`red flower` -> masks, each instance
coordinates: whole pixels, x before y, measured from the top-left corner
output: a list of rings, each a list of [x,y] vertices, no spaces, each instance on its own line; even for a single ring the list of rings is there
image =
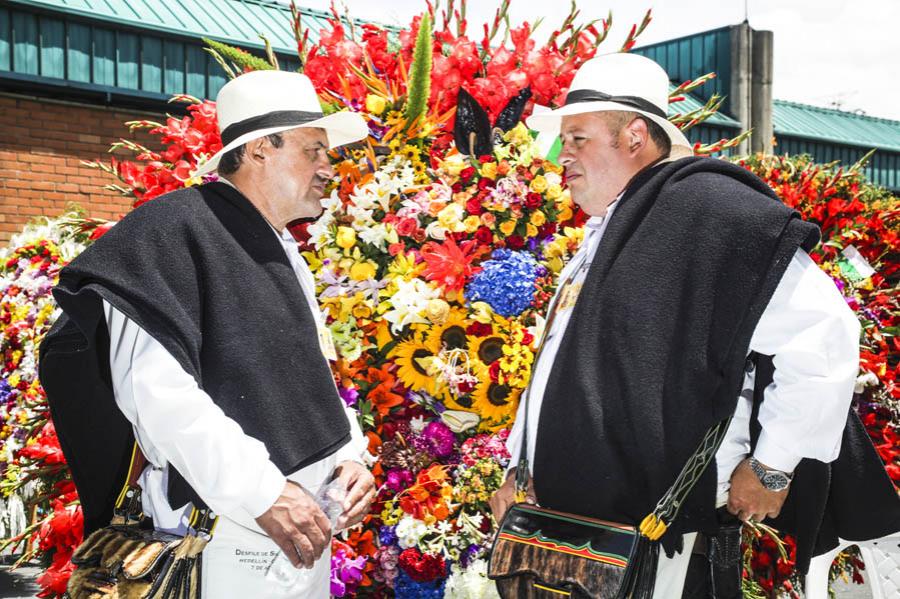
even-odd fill
[[[409,548],[400,553],[399,560],[399,565],[408,576],[418,582],[430,582],[442,577],[446,576],[446,565],[442,556],[425,553],[421,553],[417,548]]]
[[[480,226],[476,231],[474,235],[475,239],[480,243],[485,245],[490,244],[493,240],[493,233],[488,227],[484,226]]]
[[[475,241],[464,241],[459,245],[449,236],[443,243],[429,242],[422,246],[421,254],[427,266],[422,274],[427,280],[436,282],[448,291],[456,291],[462,289],[470,277],[480,271],[481,267],[472,266],[472,262],[483,254],[484,249],[479,247]]]

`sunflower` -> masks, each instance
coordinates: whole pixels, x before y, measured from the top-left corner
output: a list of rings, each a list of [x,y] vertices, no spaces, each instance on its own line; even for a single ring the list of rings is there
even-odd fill
[[[501,425],[513,417],[516,411],[521,390],[506,385],[493,382],[487,377],[483,377],[472,394],[472,406],[471,410],[481,416],[483,421],[491,421],[496,425]]]
[[[413,335],[405,340],[400,342],[390,351],[389,355],[398,366],[397,376],[401,383],[410,390],[432,392],[436,382],[435,378],[428,373],[427,366],[422,363],[423,359],[432,358],[435,354],[429,348],[420,335]]]
[[[468,320],[465,313],[457,308],[452,308],[443,323],[437,324],[433,324],[428,331],[425,342],[426,346],[436,353],[444,348],[449,349],[458,349],[467,350],[469,346],[466,330]]]
[[[504,339],[496,335],[484,336],[486,337],[470,336],[468,338],[470,347],[473,355],[477,357],[483,365],[489,365],[503,356],[503,351]]]

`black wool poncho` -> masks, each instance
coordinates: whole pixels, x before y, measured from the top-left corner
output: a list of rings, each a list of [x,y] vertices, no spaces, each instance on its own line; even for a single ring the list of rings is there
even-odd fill
[[[637,176],[617,205],[591,264],[553,364],[544,395],[535,449],[534,482],[538,502],[545,507],[599,518],[636,524],[652,511],[710,427],[734,412],[741,388],[750,339],[760,317],[797,248],[811,249],[818,240],[818,229],[783,204],[763,182],[744,169],[721,160],[691,157],[653,167]],[[680,539],[677,533],[715,528],[716,467],[711,464],[688,497],[676,522],[662,540],[671,549]]]
[[[349,424],[327,363],[320,350],[315,322],[291,265],[276,234],[255,207],[238,191],[223,183],[211,183],[166,194],[137,208],[62,270],[54,295],[64,313],[42,343],[40,372],[60,441],[83,505],[86,533],[108,523],[114,499],[123,485],[133,439],[132,428],[116,406],[110,383],[109,340],[100,298],[105,299],[164,346],[222,410],[242,427],[245,433],[263,442],[279,470],[286,475],[336,452],[349,438]],[[170,471],[169,500],[174,507],[199,499],[175,470]]]

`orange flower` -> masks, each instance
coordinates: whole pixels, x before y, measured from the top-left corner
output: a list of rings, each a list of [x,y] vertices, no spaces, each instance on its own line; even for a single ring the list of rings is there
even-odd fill
[[[370,383],[378,383],[369,389],[366,398],[371,401],[373,405],[381,416],[385,416],[389,413],[390,409],[403,403],[404,397],[395,391],[402,391],[402,387],[398,382],[396,378],[390,371],[392,364],[386,363],[379,368],[369,368],[365,379]]]
[[[402,510],[418,519],[431,523],[435,521],[448,519],[449,515],[449,501],[452,496],[452,487],[449,483],[445,468],[439,464],[435,464],[425,471],[419,473],[415,484],[408,488],[399,498],[399,504]]]

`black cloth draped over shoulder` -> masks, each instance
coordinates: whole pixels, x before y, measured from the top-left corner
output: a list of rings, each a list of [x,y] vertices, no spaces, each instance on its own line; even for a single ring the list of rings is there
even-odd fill
[[[590,267],[552,367],[542,404],[533,471],[536,495],[541,506],[614,521],[638,523],[655,507],[711,425],[733,414],[740,393],[751,336],[782,275],[798,248],[811,249],[818,241],[818,229],[783,204],[763,182],[744,169],[721,160],[691,157],[655,166],[636,176],[617,205]],[[669,552],[680,545],[680,533],[715,529],[716,467],[709,466],[685,502],[677,520],[662,540]]]
[[[64,312],[41,346],[40,379],[47,393],[58,435],[82,502],[87,533],[108,523],[113,503],[124,481],[133,436],[131,426],[116,406],[110,382],[109,339],[101,299],[106,300],[163,345],[224,413],[238,423],[246,434],[265,443],[274,464],[286,475],[333,453],[349,440],[349,424],[328,366],[319,347],[315,322],[291,265],[276,234],[255,207],[240,192],[220,182],[173,192],[138,207],[62,270],[54,296]],[[172,507],[201,501],[175,469],[170,470],[168,495]]]
[[[789,493],[778,517],[766,522],[778,530],[793,534],[797,539],[796,564],[799,571],[807,572],[812,556],[825,553],[837,547],[840,539],[857,542],[884,537],[900,530],[900,497],[855,409],[851,407],[842,436],[841,448],[837,459],[828,464],[812,459],[802,459],[796,468]],[[754,404],[751,425],[751,443],[754,448],[761,430],[755,416],[765,399],[764,391],[773,380],[775,371],[772,356],[758,356],[754,384]]]

